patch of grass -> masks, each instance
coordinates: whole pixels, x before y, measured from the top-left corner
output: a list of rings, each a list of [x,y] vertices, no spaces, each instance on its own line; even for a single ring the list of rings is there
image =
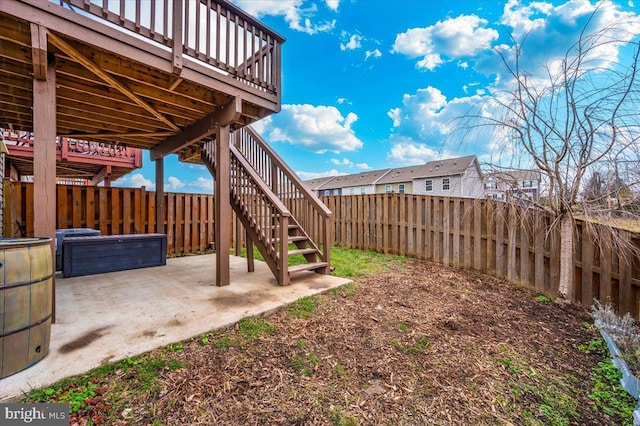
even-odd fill
[[[397,329],[402,332],[406,332],[409,328],[409,326],[404,322],[402,322],[397,325]]]
[[[548,297],[543,295],[540,295],[535,298],[536,301],[544,303],[551,303],[552,301],[552,299]]]
[[[183,344],[181,343],[178,343],[174,344],[170,344],[166,347],[168,351],[173,352],[179,353],[182,352],[183,348]]]
[[[341,364],[338,362],[334,365],[333,370],[334,374],[338,377],[343,377],[345,373],[345,367]]]
[[[585,353],[592,353],[605,354],[607,350],[606,344],[603,339],[593,339],[586,344],[581,344],[577,346],[578,350]]]
[[[70,383],[63,381],[49,387],[39,390],[32,391],[27,395],[23,401],[36,402],[50,402],[69,403],[69,413],[75,413],[86,410],[87,405],[87,401],[97,396],[98,384],[88,381],[82,384]]]
[[[205,333],[207,334],[203,334],[200,336],[200,340],[201,344],[205,345],[209,343],[212,336],[212,333]]]
[[[306,347],[306,341],[303,339],[299,339],[296,343],[296,347],[299,349],[305,349]]]
[[[312,354],[308,354],[304,355],[297,354],[293,356],[293,357],[289,365],[298,375],[302,376],[311,377],[314,373],[318,366],[319,361],[316,355]]]
[[[358,426],[361,424],[359,420],[346,412],[342,407],[336,407],[332,405],[329,408],[327,414],[330,420],[337,426]]]
[[[293,316],[300,319],[309,318],[315,311],[320,302],[318,298],[314,296],[304,297],[298,300],[288,308],[288,312]]]
[[[349,283],[339,287],[329,290],[328,294],[334,296],[340,296],[344,298],[348,298],[353,297],[357,294],[356,287],[354,283]]]
[[[400,264],[408,262],[408,258],[393,255],[377,253],[373,251],[366,251],[333,247],[331,250],[331,264],[335,269],[332,275],[343,277],[355,277],[378,273],[389,267],[393,264]]]
[[[264,335],[273,333],[275,331],[275,327],[269,323],[264,319],[253,316],[249,316],[241,319],[237,324],[237,328],[241,335],[247,339],[254,340],[260,339],[259,338]]]
[[[508,358],[503,356],[495,360],[505,367],[511,375],[512,379],[504,382],[504,387],[509,390],[503,393],[507,398],[504,402],[509,410],[517,413],[523,424],[532,425],[543,425],[564,426],[578,422],[578,401],[575,396],[577,391],[572,384],[572,377],[560,377],[549,374],[542,375],[535,372],[527,362],[512,356]]]
[[[156,356],[145,355],[128,358],[96,368],[83,375],[64,379],[40,390],[34,390],[23,397],[22,402],[36,402],[69,403],[69,414],[81,419],[86,413],[99,411],[106,416],[113,410],[119,412],[128,398],[145,393],[156,395],[162,390],[158,380],[159,373],[164,370],[176,370],[182,368],[183,364],[177,360],[166,355],[168,351],[161,351]],[[114,374],[118,375],[118,381],[114,380]],[[174,350],[176,345],[170,345]]]
[[[620,385],[621,373],[613,364],[609,356],[606,345],[602,339],[593,339],[585,349],[601,354],[603,360],[592,370],[591,377],[594,386],[588,396],[595,404],[597,408],[610,415],[625,419],[629,419],[627,424],[631,425],[636,402]]]
[[[214,347],[218,349],[228,348],[233,346],[233,341],[227,336],[223,336],[215,341],[214,343]]]
[[[400,342],[396,340],[392,340],[391,345],[402,352],[408,354],[417,354],[422,353],[431,346],[432,343],[429,338],[425,336],[421,336],[416,339],[413,343],[406,343]]]
[[[387,254],[381,254],[374,251],[367,251],[335,247],[331,247],[331,266],[334,268],[333,275],[341,277],[355,277],[378,273],[388,268],[394,264],[402,264],[411,260],[405,257]],[[302,255],[297,255],[289,257],[289,265],[293,265],[307,262]],[[254,259],[264,261],[264,258],[254,246]],[[240,252],[240,257],[246,257],[246,248],[242,248]],[[235,255],[235,249],[230,253]],[[342,297],[352,297],[350,295]]]

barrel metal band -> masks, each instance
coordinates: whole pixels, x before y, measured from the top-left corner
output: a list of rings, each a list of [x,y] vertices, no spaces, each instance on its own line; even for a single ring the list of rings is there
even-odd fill
[[[1,285],[0,286],[0,291],[4,289],[14,288],[34,284],[48,280],[53,277],[53,273],[49,275],[35,280],[19,282]]]
[[[42,319],[34,323],[29,324],[29,325],[16,330],[14,330],[5,334],[0,334],[0,337],[7,337],[17,333],[19,333],[35,327],[42,324],[47,321],[52,317],[52,314],[48,315]]]

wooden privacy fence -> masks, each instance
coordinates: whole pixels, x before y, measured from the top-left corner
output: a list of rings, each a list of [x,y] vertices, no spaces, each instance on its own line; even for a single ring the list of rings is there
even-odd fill
[[[377,194],[371,195],[321,197],[333,213],[333,241],[336,246],[389,253],[424,259],[469,270],[475,270],[511,281],[551,296],[556,296],[558,291],[560,262],[560,234],[551,226],[552,218],[544,212],[498,201],[397,194]],[[628,241],[626,245],[614,249],[608,235],[595,242],[584,221],[577,221],[575,230],[574,279],[574,301],[589,307],[595,298],[603,302],[609,301],[622,313],[631,312],[637,319],[640,313],[639,299],[640,295],[640,234],[617,230],[618,238]]]
[[[102,235],[156,233],[156,207],[155,192],[146,191],[145,188],[127,188],[62,185],[57,185],[57,200],[56,225],[57,229],[78,228],[88,228],[99,229]],[[167,235],[167,254],[195,253],[205,251],[214,240],[213,230],[214,204],[213,195],[174,193],[167,192],[164,197],[165,213],[165,231]],[[34,236],[33,217],[33,184],[4,180],[4,204],[5,208],[4,237]]]
[[[377,194],[373,195],[333,196],[321,198],[333,213],[331,221],[332,240],[336,246],[388,253],[423,259],[469,270],[475,270],[511,281],[551,296],[557,295],[560,264],[560,235],[551,225],[551,217],[540,211],[492,200],[435,197],[405,194]],[[575,234],[574,273],[574,301],[590,307],[594,299],[611,302],[620,313],[630,312],[637,319],[640,314],[640,234],[619,230],[618,237],[628,242],[623,248],[615,248],[606,235],[597,241],[593,240],[585,222],[577,220]],[[140,189],[57,185],[57,228],[100,228],[102,235],[147,233],[155,232],[155,193]],[[214,205],[213,195],[173,193],[165,193],[165,227],[169,254],[194,253],[205,251],[214,239],[213,229]],[[33,236],[33,184],[4,181],[5,205],[4,235],[8,237]],[[232,240],[236,247],[244,246],[244,232],[237,233],[237,220],[232,220]]]

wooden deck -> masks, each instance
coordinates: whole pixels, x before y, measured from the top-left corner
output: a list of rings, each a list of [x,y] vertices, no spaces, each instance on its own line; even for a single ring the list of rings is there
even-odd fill
[[[103,2],[116,8],[81,0],[67,0],[63,4],[40,0],[0,1],[0,126],[26,131],[34,131],[32,108],[33,79],[42,79],[48,66],[55,68],[57,136],[61,136],[153,150],[156,156],[178,151],[194,142],[215,122],[221,122],[225,104],[233,107],[232,130],[280,110],[280,45],[282,38],[226,1],[212,0],[191,2],[145,2],[139,1]],[[185,7],[168,10],[172,4]]]

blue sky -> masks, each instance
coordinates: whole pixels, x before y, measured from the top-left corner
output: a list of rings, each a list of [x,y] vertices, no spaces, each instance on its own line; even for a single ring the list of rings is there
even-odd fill
[[[231,0],[287,39],[283,46],[282,111],[253,125],[302,179],[418,164],[435,159],[476,154],[482,162],[494,159],[499,148],[494,136],[479,134],[463,139],[454,131],[452,120],[463,115],[485,98],[496,94],[508,81],[496,49],[509,58],[515,40],[527,39],[523,47],[530,73],[535,76],[561,58],[576,38],[596,6],[596,1],[457,0]],[[212,178],[204,167],[179,163],[176,155],[165,159],[165,190],[184,192],[212,192]],[[625,31],[618,36],[626,41],[640,34],[640,7],[631,0],[604,1],[589,27],[595,30],[615,20],[620,20]],[[143,168],[119,180],[116,185],[155,187],[154,166],[146,152]],[[620,62],[630,59],[623,44],[612,44],[603,55]]]

